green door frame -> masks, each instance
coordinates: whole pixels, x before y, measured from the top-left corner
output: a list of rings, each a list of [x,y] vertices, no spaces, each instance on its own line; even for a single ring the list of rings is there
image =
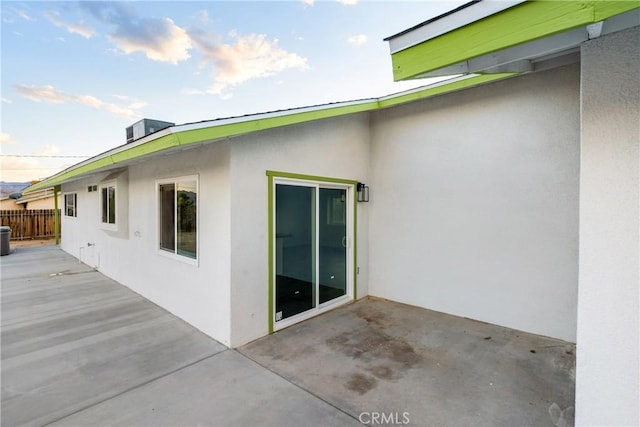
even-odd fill
[[[280,178],[291,179],[302,181],[309,181],[340,184],[352,186],[353,202],[353,270],[353,299],[357,299],[357,200],[356,193],[358,181],[354,180],[343,179],[274,171],[267,170],[266,174],[268,178],[268,317],[268,330],[269,334],[274,332],[274,269],[275,254],[274,249],[275,225],[274,227],[275,213],[274,186],[274,179]]]

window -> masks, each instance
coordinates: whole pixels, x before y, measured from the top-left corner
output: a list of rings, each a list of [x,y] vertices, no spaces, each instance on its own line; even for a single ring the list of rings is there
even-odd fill
[[[197,259],[197,177],[187,177],[159,183],[159,246],[161,250],[193,259]]]
[[[77,217],[77,193],[71,193],[69,194],[65,194],[64,196],[65,216],[72,217]]]
[[[109,184],[105,184],[101,186],[101,221],[103,224],[114,225],[116,224],[116,187],[114,182]]]

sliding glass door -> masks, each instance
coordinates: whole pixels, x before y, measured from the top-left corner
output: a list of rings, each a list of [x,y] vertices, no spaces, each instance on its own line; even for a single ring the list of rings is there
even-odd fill
[[[349,185],[342,185],[289,181],[275,182],[274,194],[275,202],[274,264],[275,275],[274,322],[280,322],[302,314],[317,311],[341,299],[346,299],[350,292],[350,280],[349,267],[351,238],[350,234],[351,226],[349,219],[351,209]]]

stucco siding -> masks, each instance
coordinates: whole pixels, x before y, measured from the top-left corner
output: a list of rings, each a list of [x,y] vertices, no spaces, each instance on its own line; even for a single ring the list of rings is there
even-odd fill
[[[268,333],[268,179],[266,175],[267,170],[363,181],[367,182],[369,174],[368,166],[369,140],[369,117],[367,113],[322,120],[257,133],[253,135],[234,139],[231,148],[231,264],[232,346],[238,346]],[[357,283],[359,297],[366,295],[368,279],[367,268],[368,253],[367,249],[368,207],[366,203],[358,204],[357,263],[360,268]]]
[[[581,97],[582,117],[580,231],[580,270],[578,312],[578,342],[576,377],[576,425],[640,425],[640,387],[639,302],[640,263],[639,254],[640,217],[640,53],[640,26],[584,43],[581,49],[582,63]]]
[[[87,192],[87,185],[99,185],[109,174],[103,174],[62,186],[62,192],[78,191],[78,218],[63,217],[63,228],[62,248],[73,255],[185,320],[228,346],[230,329],[229,288],[230,275],[229,234],[230,215],[228,145],[223,143],[158,157],[129,167],[117,177],[117,231],[105,230],[100,226],[100,192]],[[198,265],[194,265],[166,256],[158,250],[158,213],[157,180],[195,175],[199,178],[198,204]]]
[[[573,65],[550,71],[524,76],[374,113],[372,117],[370,252],[370,294],[457,315],[575,342],[578,262],[579,98],[579,66]]]

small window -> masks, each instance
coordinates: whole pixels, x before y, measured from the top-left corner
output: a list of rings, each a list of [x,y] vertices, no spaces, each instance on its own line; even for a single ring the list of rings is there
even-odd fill
[[[77,217],[77,193],[64,194],[65,216],[72,217]]]
[[[161,250],[193,259],[197,259],[197,181],[194,177],[161,182],[158,186],[159,190],[159,246]]]
[[[114,182],[110,184],[101,185],[101,221],[103,224],[112,225],[116,225],[116,187]]]

